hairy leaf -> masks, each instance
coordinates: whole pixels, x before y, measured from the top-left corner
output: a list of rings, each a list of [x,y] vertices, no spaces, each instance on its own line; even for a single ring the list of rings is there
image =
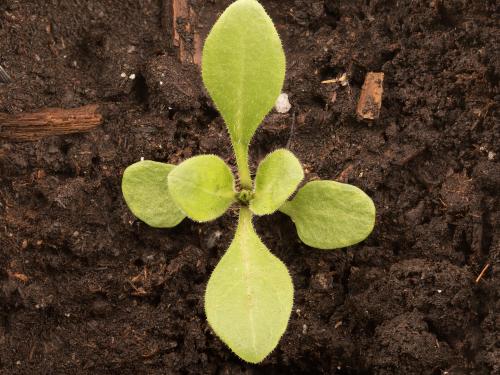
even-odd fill
[[[127,167],[124,172],[122,180],[122,193],[129,208],[136,217],[153,227],[160,228],[166,228],[173,227],[180,223],[185,217],[173,201],[168,191],[167,180],[169,174],[175,167],[174,165],[150,161],[141,161]]]
[[[213,220],[224,214],[231,204],[235,201],[234,178],[230,169],[222,159],[214,155],[201,155],[186,160],[177,166],[168,176],[168,189],[174,201],[181,210],[190,218],[196,221],[203,222]]]
[[[205,42],[202,60],[202,73],[204,84],[226,123],[232,140],[240,169],[245,167],[248,146],[255,131],[265,116],[273,107],[282,87],[285,73],[285,57],[279,36],[270,18],[260,4],[255,0],[238,0],[228,7],[215,24]]]
[[[207,286],[205,298],[205,306],[208,322],[215,332],[236,354],[247,362],[256,363],[261,362],[277,345],[287,326],[293,303],[293,287],[291,278],[284,264],[269,251],[256,234],[252,224],[252,215],[248,208],[243,207],[240,212],[239,222],[235,237],[229,248],[213,272]]]
[[[332,181],[311,181],[299,190],[294,199],[285,203],[279,210],[291,217],[296,226],[299,237],[304,243],[312,247],[323,249],[332,249],[346,247],[357,243],[365,239],[373,229],[375,221],[375,207],[370,197],[357,187]]]
[[[260,215],[270,214],[279,209],[295,190],[304,177],[304,173],[300,163],[293,153],[285,149],[279,149],[267,155],[265,159],[261,162],[257,170],[255,181],[254,197],[250,203],[250,208],[255,214]]]

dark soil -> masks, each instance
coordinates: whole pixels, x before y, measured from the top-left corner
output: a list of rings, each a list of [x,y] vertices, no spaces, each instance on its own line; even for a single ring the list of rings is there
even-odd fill
[[[282,35],[288,61],[285,89],[293,106],[290,114],[270,114],[252,144],[253,166],[270,150],[288,145],[303,162],[308,178],[338,179],[361,187],[373,198],[378,210],[376,230],[362,245],[336,251],[319,251],[301,244],[289,219],[281,214],[256,219],[256,228],[269,248],[288,265],[296,287],[294,307],[289,327],[276,351],[258,367],[242,363],[212,333],[205,320],[202,297],[209,275],[229,244],[234,229],[235,211],[208,225],[185,221],[173,230],[155,230],[134,219],[121,198],[120,183],[124,167],[142,158],[175,163],[199,153],[215,153],[233,162],[225,128],[202,87],[197,67],[180,63],[165,24],[160,0],[48,1],[1,0],[0,5],[0,62],[15,81],[0,87],[0,112],[17,113],[52,107],[71,107],[99,103],[106,119],[100,128],[85,134],[54,137],[32,143],[0,142],[0,374],[500,374],[500,285],[499,281],[500,233],[499,189],[500,185],[500,125],[498,119],[500,60],[499,5],[493,0],[387,0],[263,1]],[[384,95],[380,119],[372,124],[356,120],[355,107],[366,72],[385,72]],[[202,35],[229,1],[196,1]],[[349,86],[319,83],[345,73],[349,76]],[[479,283],[474,280],[488,263],[489,267]]]

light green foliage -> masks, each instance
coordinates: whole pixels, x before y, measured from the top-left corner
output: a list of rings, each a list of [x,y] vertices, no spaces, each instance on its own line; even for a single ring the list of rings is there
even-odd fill
[[[174,165],[150,161],[141,161],[127,167],[123,174],[122,185],[122,192],[129,208],[135,216],[150,226],[157,228],[166,228],[173,227],[180,223],[185,217],[171,198],[167,186],[167,176],[175,167]]]
[[[311,181],[300,189],[292,201],[288,202],[279,209],[291,217],[296,226],[299,237],[307,245],[321,249],[334,249],[353,245],[365,239],[373,230],[375,219],[375,207],[371,199],[360,189],[352,185],[329,181]]]
[[[185,214],[193,220],[202,222],[219,218],[234,202],[240,206],[240,216],[235,238],[208,280],[205,298],[205,308],[208,322],[218,336],[241,358],[252,363],[259,363],[275,348],[286,329],[293,305],[293,284],[285,265],[269,251],[259,238],[252,225],[252,214],[265,215],[280,210],[291,217],[303,242],[316,248],[331,249],[352,245],[366,238],[373,228],[375,217],[375,208],[370,198],[356,187],[331,181],[316,181],[307,183],[291,201],[286,201],[294,193],[304,176],[300,161],[289,151],[280,149],[267,156],[259,165],[254,182],[251,177],[248,160],[248,148],[255,131],[280,94],[285,74],[285,58],[279,37],[270,18],[256,0],[238,0],[229,6],[216,23],[207,38],[203,52],[202,71],[204,83],[227,125],[236,158],[240,189],[235,191],[235,179],[230,169],[222,159],[213,155],[197,156],[186,160],[177,166],[151,162],[139,162],[127,168],[123,177],[123,192],[127,203],[134,214],[152,226],[159,227],[174,226],[183,219]]]
[[[214,155],[200,155],[186,160],[177,166],[168,176],[168,189],[174,201],[183,212],[190,218],[196,221],[203,222],[213,220],[224,214],[231,204],[235,202],[234,178],[230,169],[222,159]]]
[[[267,155],[265,159],[261,162],[257,170],[255,181],[254,198],[250,203],[250,208],[252,212],[258,215],[263,215],[270,214],[278,210],[283,204],[293,193],[304,177],[304,175],[301,164],[294,154],[285,149],[279,149]]]
[[[282,87],[285,74],[285,57],[278,34],[270,18],[260,4],[254,0],[238,0],[228,7],[215,24],[205,42],[202,59],[202,73],[204,84],[226,123],[232,140],[241,174],[242,185],[249,188],[250,176],[248,172],[248,146],[255,131],[265,116],[273,107]]]
[[[256,363],[260,362],[275,348],[286,329],[293,303],[293,286],[291,278],[284,264],[269,251],[256,234],[252,224],[252,216],[248,208],[242,208],[235,237],[229,248],[213,272],[207,286],[205,298],[205,306],[208,322],[218,336],[239,356],[247,362]]]

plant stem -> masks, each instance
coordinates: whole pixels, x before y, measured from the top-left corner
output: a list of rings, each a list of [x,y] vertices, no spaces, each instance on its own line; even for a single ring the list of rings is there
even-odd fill
[[[235,148],[235,152],[236,160],[239,174],[241,189],[252,189],[252,181],[250,173],[248,158],[248,146],[240,143],[236,143]]]

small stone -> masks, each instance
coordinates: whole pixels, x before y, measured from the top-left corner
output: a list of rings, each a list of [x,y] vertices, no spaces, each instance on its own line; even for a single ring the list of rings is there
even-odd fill
[[[90,307],[90,310],[94,317],[95,316],[104,316],[108,314],[110,310],[110,306],[109,305],[106,301],[99,299],[94,301],[93,301]]]
[[[134,73],[130,75],[129,78],[130,80],[134,80],[136,77],[136,76]]]
[[[291,105],[289,101],[288,94],[284,93],[281,93],[278,97],[275,104],[275,108],[278,113],[287,113],[291,110]]]
[[[125,77],[127,76],[125,72],[122,72],[120,76],[123,78],[127,78]]]
[[[488,154],[488,160],[494,160],[496,156],[496,153],[492,151],[489,151]]]
[[[213,231],[215,232],[210,233],[206,241],[206,247],[208,250],[213,249],[216,245],[222,234],[222,232],[218,230]]]

